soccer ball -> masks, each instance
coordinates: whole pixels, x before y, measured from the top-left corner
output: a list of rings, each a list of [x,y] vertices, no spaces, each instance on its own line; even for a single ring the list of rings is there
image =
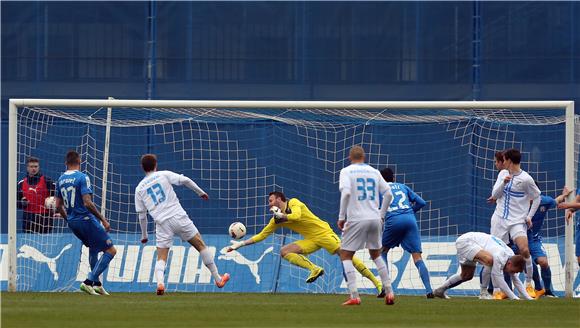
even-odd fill
[[[44,204],[46,209],[51,210],[55,210],[56,208],[56,201],[55,197],[51,196],[46,198]]]
[[[240,222],[235,222],[230,225],[229,230],[229,234],[232,238],[236,239],[240,239],[244,237],[246,234],[246,227]]]

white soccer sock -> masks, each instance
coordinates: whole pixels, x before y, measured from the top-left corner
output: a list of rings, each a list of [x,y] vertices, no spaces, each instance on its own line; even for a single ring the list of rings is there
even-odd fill
[[[446,280],[440,288],[444,290],[450,289],[448,288],[453,285],[458,283],[463,280],[462,279],[460,274],[454,274]]]
[[[483,291],[483,289],[487,290],[491,277],[491,269],[488,269],[488,267],[484,267],[482,273],[482,280],[480,284],[480,287]]]
[[[202,261],[204,264],[210,271],[213,277],[216,282],[220,282],[221,281],[221,277],[219,274],[217,267],[214,262],[213,257],[209,250],[206,248],[200,252],[201,258],[202,256]]]
[[[531,283],[533,276],[533,264],[531,256],[527,258],[525,258],[526,264],[526,274],[525,272],[526,279],[526,283]]]
[[[343,262],[342,260],[345,275],[347,280],[347,285],[349,289],[351,296],[351,298],[359,298],[359,295],[356,284],[356,277],[354,265],[353,266],[352,260],[344,260]]]
[[[160,283],[164,284],[164,273],[166,265],[166,262],[163,260],[157,260],[155,267],[155,276],[158,284]]]
[[[379,255],[374,261],[382,282],[384,288],[387,293],[391,293],[392,292],[391,283],[391,279],[390,279],[388,270],[386,264],[383,259]]]

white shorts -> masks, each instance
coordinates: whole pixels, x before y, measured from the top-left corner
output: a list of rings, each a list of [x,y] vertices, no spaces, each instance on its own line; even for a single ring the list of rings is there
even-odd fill
[[[382,249],[381,239],[382,227],[382,220],[363,220],[361,221],[345,222],[345,228],[342,233],[341,242],[341,249],[354,252],[366,248],[370,250]]]
[[[482,250],[480,246],[476,244],[474,239],[470,236],[471,233],[467,233],[460,236],[456,241],[456,245],[458,261],[462,265],[472,266],[476,266],[477,262],[474,259],[478,252]]]
[[[182,240],[187,241],[189,240],[199,233],[198,229],[196,227],[193,223],[188,216],[182,216],[178,217],[174,217],[167,219],[160,223],[156,223],[156,246],[159,248],[170,248],[173,244],[173,239],[174,235],[178,235]]]
[[[492,216],[491,235],[492,235],[500,239],[507,244],[509,244],[511,239],[512,241],[521,236],[527,236],[527,226],[525,222],[518,223],[514,223],[494,215]]]

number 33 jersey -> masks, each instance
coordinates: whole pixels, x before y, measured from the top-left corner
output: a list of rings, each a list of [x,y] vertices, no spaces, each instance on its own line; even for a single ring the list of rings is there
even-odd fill
[[[169,218],[187,215],[180,203],[175,193],[172,185],[181,185],[188,179],[181,175],[177,174],[171,171],[155,171],[146,175],[136,188],[135,193],[135,208],[138,213],[148,212],[156,223],[160,223]]]
[[[339,189],[342,194],[346,193],[350,194],[347,206],[346,215],[347,220],[351,222],[355,221],[372,220],[380,220],[379,206],[380,200],[380,195],[390,192],[390,188],[377,169],[363,163],[352,164],[340,171]]]

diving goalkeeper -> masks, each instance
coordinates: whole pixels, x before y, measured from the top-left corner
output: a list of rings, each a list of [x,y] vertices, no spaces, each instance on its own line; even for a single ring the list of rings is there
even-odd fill
[[[282,192],[275,191],[269,194],[269,204],[273,217],[260,233],[248,239],[241,241],[232,240],[227,252],[264,240],[278,228],[287,228],[303,236],[304,239],[285,245],[281,248],[280,255],[290,263],[309,270],[310,274],[306,282],[311,283],[324,274],[324,269],[314,264],[305,256],[323,248],[331,254],[338,255],[340,248],[340,239],[331,228],[328,223],[322,220],[312,213],[305,204],[296,198],[287,200]],[[353,257],[353,264],[358,271],[375,285],[379,294],[378,297],[384,297],[384,291],[381,283],[359,258]]]

